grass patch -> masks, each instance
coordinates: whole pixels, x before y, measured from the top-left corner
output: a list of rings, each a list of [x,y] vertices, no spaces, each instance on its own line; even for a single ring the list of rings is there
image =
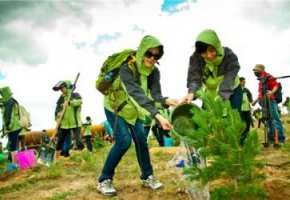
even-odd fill
[[[7,187],[1,188],[0,190],[0,194],[2,195],[10,193],[19,191],[24,190],[30,189],[34,187],[35,183],[35,180],[33,179],[31,180],[30,180],[20,183],[10,185]]]
[[[63,163],[60,162],[55,165],[53,165],[50,167],[43,168],[42,172],[41,170],[41,175],[46,178],[53,178],[53,179],[62,177],[63,176],[66,174],[65,168],[63,164]]]
[[[290,152],[290,143],[285,143],[284,145],[283,143],[281,150],[284,152]]]
[[[55,194],[51,197],[45,198],[45,200],[62,200],[67,199],[67,198],[75,195],[76,194],[78,193],[76,192],[59,192]]]

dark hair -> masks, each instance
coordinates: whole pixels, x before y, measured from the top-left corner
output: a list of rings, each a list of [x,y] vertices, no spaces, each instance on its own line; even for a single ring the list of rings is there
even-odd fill
[[[211,45],[198,41],[195,43],[195,48],[198,54],[199,53],[200,54],[206,52],[207,48]]]
[[[90,116],[88,116],[87,115],[86,120],[91,120]]]
[[[158,46],[159,50],[160,58],[162,57],[164,53],[164,49],[163,45],[159,45],[161,46]]]
[[[239,80],[242,81],[246,79],[244,77],[240,77]]]

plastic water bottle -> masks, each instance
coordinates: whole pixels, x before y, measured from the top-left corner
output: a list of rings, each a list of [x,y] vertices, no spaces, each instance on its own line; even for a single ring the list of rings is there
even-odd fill
[[[113,72],[109,72],[105,75],[104,79],[107,81],[110,81],[110,83],[113,79]]]

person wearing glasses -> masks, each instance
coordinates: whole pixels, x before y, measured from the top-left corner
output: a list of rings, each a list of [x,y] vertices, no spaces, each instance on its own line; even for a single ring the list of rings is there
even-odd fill
[[[163,129],[170,130],[172,126],[169,121],[160,114],[156,104],[159,103],[164,107],[174,106],[178,104],[177,100],[162,96],[161,92],[160,77],[160,73],[156,65],[164,52],[163,46],[157,38],[147,35],[141,41],[135,56],[133,57],[120,68],[119,75],[115,80],[113,84],[113,94],[105,96],[104,106],[107,119],[113,128],[115,137],[115,142],[108,155],[101,173],[98,179],[98,183],[97,187],[98,191],[105,195],[111,196],[118,194],[112,183],[115,170],[120,161],[131,145],[132,138],[135,145],[138,163],[141,171],[141,181],[145,187],[148,187],[154,190],[163,187],[162,183],[157,180],[154,175],[149,152],[146,135],[144,129],[144,124],[150,124],[153,119],[159,121]],[[117,99],[117,110],[116,107],[116,101],[113,99]]]
[[[243,94],[238,75],[240,69],[240,65],[238,61],[238,58],[234,52],[230,48],[222,46],[218,36],[214,30],[208,29],[201,32],[197,37],[195,44],[195,51],[190,57],[187,80],[188,94],[181,100],[184,102],[190,103],[191,101],[196,99],[198,95],[198,91],[202,90],[211,95],[215,98],[222,98],[223,101],[229,100],[231,104],[232,108],[237,109],[240,113],[243,99]]]

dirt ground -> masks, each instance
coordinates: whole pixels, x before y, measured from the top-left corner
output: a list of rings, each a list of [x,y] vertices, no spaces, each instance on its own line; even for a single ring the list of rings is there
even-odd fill
[[[171,167],[167,164],[174,155],[178,149],[177,147],[170,148],[151,148],[151,154],[160,154],[169,155],[167,160],[159,160],[158,163],[153,161],[153,165],[156,173],[161,182],[166,183],[164,188],[160,190],[154,191],[148,188],[144,188],[141,183],[137,172],[135,177],[130,175],[130,179],[127,179],[126,173],[122,174],[116,173],[116,177],[114,181],[114,185],[119,193],[116,197],[105,197],[96,191],[96,180],[97,176],[90,174],[91,175],[71,176],[64,176],[59,178],[40,181],[37,183],[31,183],[37,174],[36,174],[35,170],[30,169],[22,171],[3,173],[0,177],[0,194],[2,189],[8,188],[12,185],[28,182],[34,186],[28,187],[21,185],[24,188],[17,191],[7,192],[3,195],[0,195],[1,200],[16,199],[26,200],[45,199],[62,199],[62,197],[55,198],[57,193],[70,192],[74,194],[64,198],[63,199],[77,200],[115,199],[122,200],[128,200],[132,199],[137,200],[177,199],[184,200],[189,199],[186,189],[182,180],[181,179],[181,169],[177,170],[175,167]],[[67,168],[74,167],[75,164],[68,161],[64,161]]]
[[[114,183],[119,195],[112,197],[105,197],[96,191],[96,178],[100,171],[87,174],[83,173],[77,176],[73,175],[69,175],[53,178],[43,178],[42,180],[36,179],[40,170],[44,170],[42,165],[32,169],[21,171],[5,173],[0,172],[0,200],[17,199],[25,200],[46,199],[56,200],[60,199],[79,200],[96,200],[100,199],[135,200],[186,200],[190,199],[185,182],[182,179],[182,172],[180,168],[170,165],[170,161],[174,158],[180,147],[161,148],[153,146],[150,150],[152,157],[152,161],[155,173],[159,180],[164,183],[164,189],[153,191],[147,188],[143,188],[140,182],[138,167],[128,164],[121,163],[118,167],[120,170],[116,172],[116,176]],[[269,200],[290,200],[290,153],[289,148],[285,150],[284,148],[276,149],[271,146],[263,149],[259,158],[266,161],[266,165],[264,169],[266,176],[264,183],[264,187],[269,195]],[[67,169],[79,166],[74,162],[64,161],[64,165]],[[289,123],[286,128],[286,132],[289,138]],[[13,191],[10,186],[14,187]],[[290,143],[288,138],[287,143]]]

